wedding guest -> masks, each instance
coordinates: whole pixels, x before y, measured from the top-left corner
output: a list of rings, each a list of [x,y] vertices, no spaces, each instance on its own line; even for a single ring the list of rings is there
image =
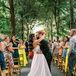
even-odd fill
[[[5,55],[5,53],[7,44],[10,42],[10,38],[9,37],[5,37],[3,41],[1,42],[2,44],[2,50]]]
[[[58,57],[58,66],[61,70],[62,68],[62,56],[64,45],[64,41],[62,39],[59,44],[58,52],[59,50]]]
[[[11,76],[13,75],[14,62],[13,61],[12,54],[13,50],[12,43],[8,43],[10,44],[7,44],[5,54],[4,58],[5,56],[5,61],[7,61],[8,60],[10,68]]]
[[[14,50],[13,54],[13,58],[19,58],[18,46],[18,42],[16,41],[16,37],[14,35],[11,40],[11,41],[13,45]],[[18,64],[16,61],[14,64]]]
[[[25,50],[26,46],[25,48],[25,44],[23,40],[19,40],[18,48],[19,54],[20,55],[18,56],[23,55],[23,59],[24,57],[23,61],[23,65],[21,66],[26,66],[27,62],[28,63]],[[20,60],[21,62],[21,57],[20,58],[19,56]]]
[[[28,56],[28,41],[26,41],[25,43],[26,49],[25,47],[26,56]]]
[[[73,74],[75,63],[76,65],[76,29],[72,29],[70,32],[70,37],[71,35],[70,42],[70,51],[69,55],[70,53],[69,58],[69,66],[70,76],[75,76]]]
[[[64,38],[64,44],[62,56],[64,60],[65,58],[67,53],[67,49],[68,50],[70,45],[69,38],[70,37],[66,36]]]
[[[59,42],[58,42],[54,40],[54,42],[52,44],[53,56],[57,58],[58,58],[58,52],[59,54],[58,50],[59,46]]]
[[[28,47],[29,52],[28,56],[31,60],[33,57],[33,42],[35,35],[34,34],[30,34],[29,36]]]
[[[0,62],[1,72],[1,76],[6,76],[6,75],[5,71],[6,67],[4,56],[2,49],[2,44],[1,43],[2,39],[0,39]]]

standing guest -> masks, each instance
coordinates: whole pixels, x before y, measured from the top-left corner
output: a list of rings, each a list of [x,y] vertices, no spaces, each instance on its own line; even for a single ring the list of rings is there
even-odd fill
[[[10,43],[6,46],[5,57],[5,61],[7,61],[8,59],[10,70],[10,72],[11,76],[13,75],[14,62],[13,61],[12,54],[13,50],[12,43]]]
[[[1,72],[1,76],[6,76],[5,72],[6,66],[4,56],[2,48],[2,44],[1,43],[2,39],[0,39],[0,62]]]
[[[53,53],[52,48],[52,42],[53,41],[49,40],[49,44],[50,52]]]
[[[7,45],[10,41],[9,37],[5,37],[3,41],[2,43],[1,41],[2,46],[2,50],[4,55],[4,59],[5,57],[6,51],[6,47]]]
[[[5,37],[3,41],[2,43],[1,41],[2,45],[2,49],[4,54],[5,54],[6,48],[7,45],[10,41],[9,37]]]
[[[16,37],[14,35],[11,40],[11,41],[13,45],[14,50],[13,57],[14,58],[19,58],[18,47],[18,42],[16,41]],[[15,64],[16,64],[16,63],[15,62]]]
[[[53,55],[54,57],[58,58],[58,51],[59,43],[58,42],[54,40],[54,42],[52,43]]]
[[[64,68],[65,72],[67,72],[68,68],[68,56],[70,48],[69,49],[70,45],[69,38],[70,37],[66,36],[64,38],[64,44],[62,56]]]
[[[29,49],[30,51],[33,50],[33,42],[34,34],[30,34],[29,39],[28,46],[29,44]]]
[[[53,41],[49,40],[49,45],[52,49],[52,42]]]
[[[58,66],[61,70],[62,66],[62,56],[64,44],[63,40],[61,40],[59,44],[59,49],[58,47],[59,52],[58,57]]]
[[[62,57],[65,59],[67,51],[67,48],[68,50],[70,45],[69,38],[70,37],[66,36],[64,38],[64,46],[63,50]]]
[[[33,57],[33,40],[35,36],[34,34],[30,34],[29,37],[28,46],[29,54],[28,55],[31,60]]]
[[[70,76],[75,76],[73,74],[73,70],[76,63],[76,29],[72,29],[70,32],[70,37],[71,35],[70,42],[70,47],[69,60],[69,66]]]
[[[26,66],[26,65],[28,62],[27,61],[25,49],[25,47],[26,49],[25,44],[23,40],[20,40],[19,43],[18,47],[19,55],[20,57],[20,54],[23,55],[23,59],[24,57],[23,61],[23,65],[21,66]],[[21,58],[20,59],[21,61]]]
[[[26,49],[25,47],[26,56],[28,56],[28,42],[29,41],[25,42]]]
[[[62,56],[63,49],[64,45],[64,41],[62,41],[64,40],[60,41],[59,46],[59,56]]]

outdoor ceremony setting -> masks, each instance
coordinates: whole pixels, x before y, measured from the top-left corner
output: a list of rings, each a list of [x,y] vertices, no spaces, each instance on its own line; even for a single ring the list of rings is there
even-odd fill
[[[0,0],[0,76],[76,76],[76,0]]]

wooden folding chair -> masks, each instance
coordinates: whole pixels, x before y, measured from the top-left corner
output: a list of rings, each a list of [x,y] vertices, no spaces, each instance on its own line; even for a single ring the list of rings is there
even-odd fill
[[[74,73],[74,76],[76,76],[76,63],[74,69],[73,75]]]
[[[10,67],[8,59],[6,59],[6,70],[5,71],[7,76],[12,76],[11,73]]]
[[[58,68],[62,70],[63,64],[62,65],[63,60],[62,62],[62,56],[60,54],[58,57]]]
[[[13,74],[14,73],[20,75],[20,69],[19,58],[14,58],[13,60],[15,61],[13,62],[18,64],[14,64]]]
[[[58,63],[58,57],[57,56],[53,56],[53,63],[56,64]]]

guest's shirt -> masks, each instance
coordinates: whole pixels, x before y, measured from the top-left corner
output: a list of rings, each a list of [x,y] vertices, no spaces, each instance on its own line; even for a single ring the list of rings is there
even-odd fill
[[[76,54],[76,35],[74,35],[74,36],[70,38],[70,52]]]
[[[56,54],[58,54],[58,49],[59,45],[58,42],[54,42],[52,45],[53,52],[54,56]]]

